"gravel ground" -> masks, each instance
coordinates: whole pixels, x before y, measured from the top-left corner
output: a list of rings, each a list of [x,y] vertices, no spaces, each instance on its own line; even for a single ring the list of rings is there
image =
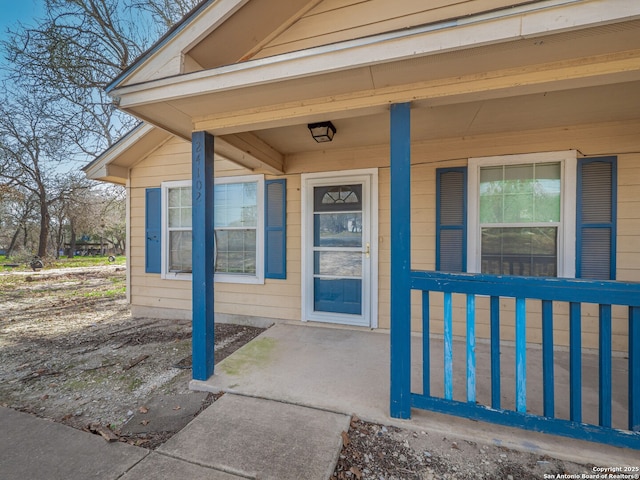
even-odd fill
[[[501,447],[448,437],[426,431],[415,431],[368,423],[353,417],[349,431],[343,434],[343,449],[331,480],[427,480],[444,479],[459,480],[492,479],[515,480],[535,480],[563,478],[586,478],[581,474],[593,474],[593,465],[582,465],[544,456],[520,452]]]
[[[190,373],[190,326],[188,322],[151,319],[132,319],[125,296],[125,271],[123,267],[110,266],[69,270],[15,273],[0,272],[0,405],[59,421],[71,426],[152,449],[166,441],[179,427],[172,431],[147,429],[145,434],[125,433],[149,422],[145,419],[153,398],[161,398],[168,402],[196,394],[187,390]],[[331,480],[495,479],[520,480],[558,478],[558,474],[575,474],[592,473],[592,467],[452,438],[425,431],[415,431],[368,423],[353,417],[349,431],[343,434],[343,449]],[[219,323],[216,327],[216,361],[220,360],[259,334],[261,329]],[[193,415],[207,407],[217,397],[198,393],[203,400]]]

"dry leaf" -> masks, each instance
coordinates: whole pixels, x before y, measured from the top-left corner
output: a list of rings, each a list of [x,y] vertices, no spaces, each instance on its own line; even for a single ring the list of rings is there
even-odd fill
[[[344,430],[341,434],[343,442],[343,446],[345,447],[349,445],[350,441],[350,439],[348,433],[345,431]]]
[[[145,426],[149,424],[150,423],[149,420],[143,420],[139,423]]]
[[[118,441],[118,436],[107,427],[106,426],[98,425],[96,428],[95,432],[99,434],[108,442],[113,442]]]
[[[173,410],[176,411],[181,409],[181,406],[178,405],[178,406],[173,407]]]
[[[144,414],[148,413],[149,410],[148,407],[144,406],[142,406],[138,409],[140,413]]]
[[[356,477],[358,480],[362,478],[362,474],[360,470],[357,467],[353,466],[350,469],[351,473],[353,473]]]

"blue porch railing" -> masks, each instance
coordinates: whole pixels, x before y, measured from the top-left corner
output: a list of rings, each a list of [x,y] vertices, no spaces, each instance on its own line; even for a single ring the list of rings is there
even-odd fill
[[[410,382],[392,382],[392,389],[409,389],[403,392],[392,391],[393,398],[411,398],[411,407],[423,409],[532,430],[621,446],[640,449],[640,284],[618,282],[500,276],[411,271],[410,289],[422,291],[423,360],[423,393],[411,393]],[[582,303],[599,305],[599,374],[598,424],[583,423],[582,398]],[[628,306],[628,430],[612,428],[612,305]],[[543,408],[542,415],[527,414],[527,347],[526,343],[527,321],[527,303],[541,301]],[[554,302],[567,302],[569,306],[569,392],[557,392],[569,396],[569,419],[556,418],[554,400]],[[476,397],[476,295],[489,297],[491,405],[478,404]],[[453,399],[454,370],[453,365],[453,294],[466,295],[466,402]],[[441,292],[443,296],[443,338],[444,346],[443,397],[432,395],[431,349],[430,326],[431,317],[430,292]],[[500,298],[515,298],[515,365],[500,365]],[[501,368],[515,368],[515,410],[501,409]],[[392,343],[391,349],[407,348],[398,342]],[[408,338],[408,331],[395,338]],[[406,322],[404,328],[411,328]]]

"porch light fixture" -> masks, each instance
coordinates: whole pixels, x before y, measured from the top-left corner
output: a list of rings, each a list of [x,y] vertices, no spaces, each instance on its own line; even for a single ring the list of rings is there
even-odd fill
[[[329,121],[323,122],[308,124],[308,127],[314,140],[318,143],[331,142],[336,132],[335,126]]]

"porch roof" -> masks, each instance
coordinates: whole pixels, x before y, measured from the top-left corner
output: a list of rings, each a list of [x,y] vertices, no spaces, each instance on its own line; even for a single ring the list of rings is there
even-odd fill
[[[425,26],[312,48],[190,73],[185,73],[114,88],[110,93],[120,108],[188,140],[192,131],[205,130],[216,136],[312,122],[330,116],[355,117],[383,111],[392,103],[411,101],[431,106],[640,80],[640,41],[638,36],[640,4],[631,0],[612,1],[564,2],[552,0]]]
[[[251,170],[277,174],[285,172],[285,156],[301,152],[388,144],[388,105],[410,100],[413,109],[412,140],[419,141],[567,125],[622,121],[640,118],[640,114],[632,106],[640,101],[640,4],[633,0],[592,0],[584,2],[546,0],[452,20],[375,35],[227,65],[157,78],[146,60],[112,83],[110,92],[119,108],[188,141],[193,131],[205,131],[216,135],[215,153]],[[331,119],[339,130],[332,143],[316,145],[306,131],[306,123]],[[154,55],[171,50],[171,55],[196,48],[195,40],[177,34],[164,40]],[[227,17],[250,1],[229,0],[217,6],[219,19],[209,27],[215,31]],[[197,15],[186,22],[197,22],[200,34],[203,19],[212,15],[210,2],[203,2]],[[107,165],[120,165],[112,155]],[[211,41],[210,35],[200,45]],[[293,21],[289,17],[283,28]]]

